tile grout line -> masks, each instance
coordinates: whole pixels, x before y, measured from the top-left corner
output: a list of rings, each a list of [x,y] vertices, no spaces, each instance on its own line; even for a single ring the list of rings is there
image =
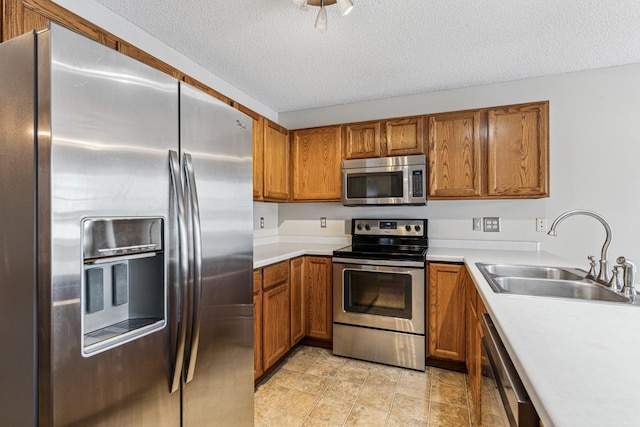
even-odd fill
[[[351,407],[347,413],[347,415],[344,420],[342,424],[343,427],[345,426],[348,421],[349,417],[355,406],[358,397],[359,397],[363,387],[369,377],[371,373],[371,368],[367,368],[368,374],[367,372],[367,376],[362,383],[359,388],[358,394],[354,400],[351,405]],[[342,366],[344,366],[347,364],[345,363],[346,364]]]

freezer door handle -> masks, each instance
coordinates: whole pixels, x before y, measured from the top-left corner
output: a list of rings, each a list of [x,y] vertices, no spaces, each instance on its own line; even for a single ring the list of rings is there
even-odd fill
[[[193,379],[194,375],[198,351],[200,328],[200,304],[202,288],[202,247],[200,213],[199,204],[194,170],[191,155],[184,153],[184,163],[187,195],[189,199],[189,209],[191,216],[193,252],[193,306],[191,335],[185,381],[188,383]]]
[[[169,150],[169,162],[172,188],[175,196],[175,201],[177,209],[177,225],[179,238],[178,271],[178,283],[172,285],[178,288],[176,293],[179,299],[179,319],[175,358],[170,381],[170,392],[173,393],[180,389],[182,368],[184,363],[184,356],[186,344],[187,326],[188,298],[188,278],[189,270],[188,247],[188,238],[186,218],[184,193],[180,179],[180,166],[178,153],[173,150]]]

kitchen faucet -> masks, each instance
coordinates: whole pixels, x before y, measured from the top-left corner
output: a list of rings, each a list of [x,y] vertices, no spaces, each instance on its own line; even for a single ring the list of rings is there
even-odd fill
[[[601,251],[601,256],[599,262],[599,271],[597,275],[597,280],[603,283],[607,284],[609,280],[609,276],[607,254],[608,248],[611,242],[612,236],[612,231],[610,225],[602,216],[595,212],[587,210],[582,210],[578,209],[565,212],[556,218],[553,222],[547,234],[553,236],[557,236],[556,228],[563,220],[571,216],[578,215],[584,215],[592,217],[598,220],[604,226],[606,233],[606,238]],[[593,276],[595,276],[595,271],[593,271]]]

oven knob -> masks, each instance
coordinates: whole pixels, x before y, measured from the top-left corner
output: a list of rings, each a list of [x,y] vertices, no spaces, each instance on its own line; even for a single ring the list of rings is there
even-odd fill
[[[405,228],[407,232],[410,232],[411,230],[411,225],[406,225]]]
[[[358,231],[361,231],[363,227],[362,228],[362,224],[358,223],[356,227]]]
[[[365,230],[368,231],[370,231],[371,228],[369,224],[366,224],[365,226]]]
[[[416,232],[420,232],[421,228],[420,225],[415,225],[415,227],[414,227]]]

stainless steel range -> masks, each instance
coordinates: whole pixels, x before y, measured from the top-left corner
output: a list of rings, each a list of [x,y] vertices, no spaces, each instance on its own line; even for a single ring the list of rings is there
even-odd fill
[[[426,294],[425,263],[428,244],[426,219],[352,219],[352,245],[335,251],[333,255],[333,315],[333,354],[420,370],[425,370],[426,325]]]

